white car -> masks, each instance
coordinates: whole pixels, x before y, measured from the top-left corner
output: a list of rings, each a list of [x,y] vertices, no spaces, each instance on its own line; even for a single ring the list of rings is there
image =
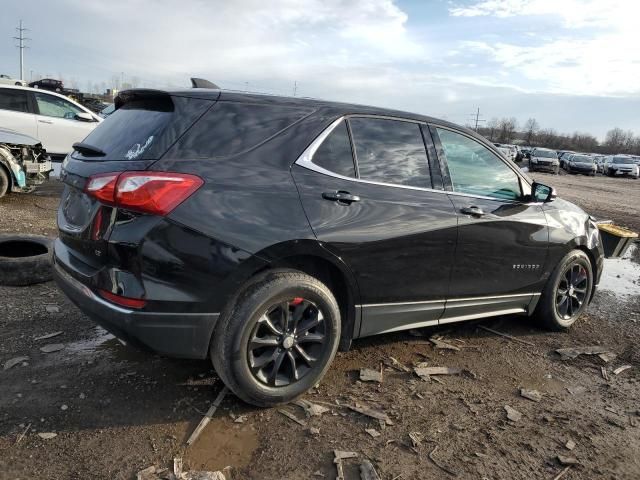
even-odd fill
[[[37,138],[52,158],[60,158],[65,156],[73,150],[72,145],[83,140],[103,119],[83,106],[60,94],[43,90],[16,86],[0,85],[0,127],[10,129]]]
[[[4,74],[0,74],[0,84],[15,85],[21,86],[25,86],[27,85],[25,81],[18,79],[11,78],[10,76]]]

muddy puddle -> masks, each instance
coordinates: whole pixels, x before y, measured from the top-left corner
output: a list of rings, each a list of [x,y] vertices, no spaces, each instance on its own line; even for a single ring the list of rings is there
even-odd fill
[[[133,361],[138,360],[142,357],[147,357],[146,353],[140,351],[135,348],[128,345],[101,327],[95,327],[92,332],[91,336],[74,342],[68,343],[65,348],[65,353],[74,356],[100,356],[105,355],[117,360],[128,360]]]
[[[607,290],[619,297],[627,297],[633,295],[640,295],[640,250],[637,243],[631,245],[623,257],[616,259],[604,259],[604,267],[600,283],[598,288],[601,290]]]

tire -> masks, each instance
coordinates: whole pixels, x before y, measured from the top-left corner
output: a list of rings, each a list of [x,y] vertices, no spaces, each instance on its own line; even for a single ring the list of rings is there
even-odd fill
[[[559,175],[559,167],[555,167],[553,172],[555,175]]]
[[[10,178],[7,173],[4,167],[0,166],[0,198],[1,198],[9,191],[10,187]]]
[[[46,237],[37,235],[0,235],[0,284],[14,286],[24,286],[48,281],[52,279],[52,240]]]
[[[334,296],[327,286],[313,277],[295,270],[273,270],[250,282],[240,293],[232,306],[223,313],[218,322],[210,350],[210,355],[214,368],[228,388],[241,399],[248,403],[261,407],[268,407],[286,403],[300,396],[319,382],[327,371],[336,353],[340,339],[341,323],[340,310]],[[288,312],[289,325],[302,315],[297,324],[298,334],[282,335],[283,304]],[[314,362],[306,363],[300,349],[311,359],[315,358]],[[280,367],[273,376],[273,371],[278,361]],[[318,320],[318,313],[322,313],[323,318]],[[314,341],[322,336],[323,342]],[[294,370],[298,375],[298,380],[294,376]]]
[[[591,263],[587,255],[583,251],[575,249],[568,253],[558,264],[552,273],[543,290],[534,315],[537,320],[548,329],[559,331],[568,329],[580,316],[588,304],[593,285],[593,272]],[[571,271],[576,284],[571,288],[565,288],[568,284],[567,271]],[[563,301],[562,294],[563,290],[575,294],[576,298],[565,296]]]

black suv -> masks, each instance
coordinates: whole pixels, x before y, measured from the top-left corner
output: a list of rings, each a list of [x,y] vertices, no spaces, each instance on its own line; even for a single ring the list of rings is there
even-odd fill
[[[556,197],[552,188],[531,182],[514,163],[504,160],[492,144],[469,130],[447,122],[415,114],[363,106],[195,88],[176,92],[133,90],[120,93],[115,102],[116,110],[65,159],[61,176],[65,186],[58,213],[59,237],[55,243],[55,276],[60,287],[85,312],[118,337],[170,356],[205,359],[209,355],[220,377],[243,400],[263,407],[288,401],[320,382],[338,348],[347,349],[353,339],[400,330],[506,314],[536,315],[548,328],[569,328],[591,300],[603,268],[601,240],[595,222],[579,208]]]

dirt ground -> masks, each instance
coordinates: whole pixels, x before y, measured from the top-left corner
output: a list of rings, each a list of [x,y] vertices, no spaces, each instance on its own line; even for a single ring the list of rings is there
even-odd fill
[[[568,333],[549,333],[526,318],[512,316],[356,340],[348,353],[339,353],[325,380],[304,398],[330,408],[325,414],[308,418],[298,405],[282,407],[307,424],[302,427],[275,409],[255,409],[228,395],[200,438],[187,449],[184,443],[223,386],[207,361],[172,360],[128,348],[96,326],[73,306],[51,282],[29,287],[0,287],[0,364],[19,356],[29,357],[10,369],[0,369],[0,479],[133,479],[138,471],[151,465],[170,467],[175,456],[182,456],[188,469],[215,470],[231,465],[236,479],[335,479],[334,450],[354,451],[358,457],[344,461],[346,480],[359,479],[358,464],[367,457],[383,480],[434,479],[553,479],[564,472],[562,479],[640,479],[640,324],[640,249],[635,248],[628,259],[608,261],[600,290],[590,308]],[[591,213],[640,230],[640,181],[537,174],[533,177],[557,187],[560,196],[576,202]],[[0,201],[0,231],[55,235],[56,186],[52,183],[36,195],[12,195]],[[465,369],[461,375],[445,375],[427,382],[413,374],[384,366],[392,357],[410,368],[419,363]],[[561,347],[599,346],[617,355],[607,362],[595,354],[564,360],[554,351]],[[386,425],[347,408],[358,403],[386,412],[392,425]],[[359,382],[358,369],[365,367],[376,369],[384,367],[382,384]],[[428,338],[438,334],[458,350],[437,349]],[[539,403],[520,396],[520,388],[537,390],[542,395]],[[39,348],[58,342],[64,349],[44,354]],[[506,405],[522,414],[517,421],[507,419]],[[517,341],[483,330],[484,326],[515,337]],[[43,439],[38,433],[56,433],[55,438]],[[617,375],[612,372],[623,365],[632,366]],[[57,332],[63,333],[45,340],[37,337]],[[375,429],[380,435],[373,438],[365,429]]]

